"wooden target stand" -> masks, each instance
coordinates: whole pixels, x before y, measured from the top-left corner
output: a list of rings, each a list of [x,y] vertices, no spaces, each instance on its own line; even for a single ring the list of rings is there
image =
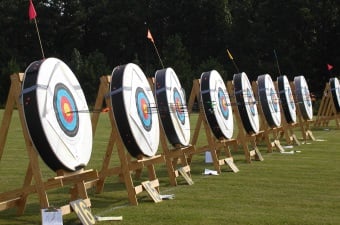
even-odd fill
[[[195,99],[197,99],[199,107],[199,113],[196,124],[194,133],[192,139],[192,144],[196,146],[195,151],[191,153],[190,161],[194,154],[198,154],[204,152],[210,152],[212,160],[215,170],[219,173],[221,173],[221,166],[226,165],[234,172],[237,173],[239,170],[235,164],[230,150],[230,146],[233,146],[234,150],[237,151],[237,141],[234,139],[228,139],[224,138],[218,139],[214,136],[204,113],[203,104],[200,97],[200,80],[198,79],[193,80],[193,85],[189,100],[188,112],[192,112],[192,109]],[[202,124],[203,122],[204,131],[208,144],[203,146],[197,147],[197,143],[201,129]],[[221,157],[222,149],[224,152],[226,157]]]
[[[120,136],[112,110],[108,111],[111,124],[111,131],[103,162],[102,167],[99,173],[99,178],[96,182],[97,190],[98,193],[103,192],[105,180],[108,176],[118,175],[124,183],[126,187],[129,201],[133,205],[138,205],[137,195],[145,190],[155,202],[160,202],[162,200],[159,194],[159,181],[156,174],[154,165],[158,163],[164,163],[164,158],[162,155],[158,155],[151,157],[144,157],[136,160],[132,160],[131,156],[126,150],[123,141]],[[101,109],[105,100],[105,102],[107,107],[111,108],[111,102],[108,95],[111,80],[111,76],[101,76],[98,93],[95,104],[95,109]],[[143,167],[147,167],[149,180],[143,182],[139,185],[135,186],[132,177],[131,172],[135,172],[137,179],[140,175]],[[110,163],[114,148],[116,144],[117,153],[119,158],[120,164],[115,167],[110,167]],[[95,135],[96,128],[98,123],[100,113],[93,113],[92,118],[93,135]]]
[[[160,126],[160,140],[166,164],[170,182],[171,186],[177,186],[177,177],[182,176],[189,185],[193,184],[190,171],[192,171],[188,162],[188,157],[196,150],[194,145],[183,146],[179,144],[172,147],[168,147],[172,145],[168,142],[163,124],[159,114]],[[154,91],[154,78],[148,78],[148,82]]]
[[[321,100],[316,119],[314,123],[314,127],[323,127],[328,126],[330,121],[334,119],[337,129],[339,129],[340,127],[340,120],[339,115],[337,112],[335,104],[332,97],[331,88],[329,82],[327,82],[324,90],[322,100]]]
[[[279,132],[278,132],[281,126],[280,127],[272,128],[268,125],[259,99],[258,91],[254,91],[254,96],[257,102],[258,102],[257,107],[259,113],[260,125],[260,131],[258,136],[256,137],[259,139],[263,139],[267,146],[267,151],[268,153],[272,153],[274,148],[275,149],[280,152],[284,152],[284,150],[279,140]],[[256,81],[252,81],[252,89],[254,90],[258,90],[258,86]],[[272,139],[270,138],[270,134],[272,134]]]
[[[236,98],[233,94],[230,99],[232,105],[235,121],[237,125],[238,129],[237,141],[238,145],[242,145],[243,151],[244,149],[245,158],[248,163],[252,163],[252,160],[262,161],[264,160],[261,153],[258,148],[257,146],[256,139],[257,141],[259,135],[261,135],[261,131],[257,134],[248,134],[244,128],[242,122],[237,106]],[[229,93],[234,93],[234,86],[232,81],[228,81],[227,84],[227,88]],[[250,151],[249,146],[250,144],[251,149]]]
[[[30,138],[24,119],[24,114],[22,106],[20,102],[21,92],[21,88],[23,77],[23,73],[13,74],[10,76],[11,84],[0,129],[0,160],[3,153],[6,140],[13,112],[16,106],[18,111],[28,156],[29,164],[27,168],[22,188],[2,193],[0,193],[0,211],[15,207],[17,207],[17,215],[23,215],[27,202],[28,195],[35,193],[39,194],[38,195],[41,209],[49,208],[50,206],[46,190],[60,188],[66,185],[74,185],[70,189],[70,200],[73,201],[80,198],[84,201],[87,207],[92,206],[87,194],[87,188],[91,187],[90,182],[91,181],[98,179],[98,172],[93,170],[84,170],[84,169],[74,172],[69,172],[62,170],[58,170],[56,176],[44,182],[43,179],[39,164],[38,154]],[[68,214],[72,212],[72,208],[70,204],[59,207],[63,215]]]
[[[301,145],[301,144],[294,132],[294,127],[297,126],[297,123],[291,123],[293,124],[287,123],[287,122],[283,114],[281,114],[281,125],[278,129],[279,139],[282,139],[284,136],[287,145],[297,145],[297,146]],[[281,107],[281,113],[282,111],[282,105]]]
[[[294,123],[288,123],[285,117],[283,109],[282,104],[280,104],[281,116],[281,125],[282,126],[278,127],[279,140],[280,139],[284,137],[287,145],[301,145],[300,141],[297,138],[294,132],[294,127],[298,124]],[[275,88],[278,95],[279,97],[279,90],[277,81],[274,81]]]
[[[296,94],[294,82],[290,82],[290,84],[296,107],[296,114],[298,121],[296,125],[299,126],[302,134],[302,138],[305,144],[307,142],[307,138],[309,140],[315,141],[315,138],[310,128],[310,124],[313,123],[313,120],[307,120],[303,119],[300,108],[298,102]]]

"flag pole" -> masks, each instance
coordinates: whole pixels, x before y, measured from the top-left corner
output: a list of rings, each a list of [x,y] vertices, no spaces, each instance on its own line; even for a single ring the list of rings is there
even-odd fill
[[[278,59],[275,48],[274,50],[274,54],[276,62],[276,64],[280,77],[281,75],[281,73],[279,65]]]
[[[41,40],[39,31],[37,23],[36,18],[34,18],[35,27],[36,27],[37,34],[39,41],[41,51],[43,59],[45,59],[44,51],[43,48]]]
[[[151,33],[150,29],[148,29],[147,32],[147,38],[152,42],[157,55],[161,65],[164,70],[164,65],[161,58],[157,48],[154,40]]]
[[[28,15],[30,20],[32,20],[33,18],[35,25],[35,29],[36,27],[37,34],[39,41],[41,51],[43,59],[45,59],[45,57],[42,44],[39,31],[36,19],[37,14],[33,3],[32,0],[29,0],[29,4]]]
[[[154,42],[152,42],[154,47],[157,54],[162,67],[164,70],[164,65],[161,58],[157,48]]]
[[[228,49],[227,48],[227,53],[229,58],[232,62],[237,72],[238,73],[239,73],[239,69],[236,64],[233,57]]]

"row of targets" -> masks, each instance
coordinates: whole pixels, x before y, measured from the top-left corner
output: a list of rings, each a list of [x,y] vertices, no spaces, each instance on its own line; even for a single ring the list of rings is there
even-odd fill
[[[48,58],[31,63],[25,71],[21,98],[24,114],[24,119],[32,142],[44,162],[54,171],[60,170],[75,171],[85,167],[89,162],[92,151],[92,126],[88,106],[80,84],[71,70],[64,62],[56,58]],[[112,71],[109,96],[112,104],[112,111],[116,122],[117,128],[128,151],[133,157],[148,156],[154,156],[158,150],[160,133],[158,111],[163,121],[166,133],[170,142],[174,145],[188,145],[190,140],[190,123],[185,101],[185,94],[174,71],[170,68],[157,71],[155,75],[155,88],[153,92],[144,73],[137,65],[131,63],[115,67]],[[154,97],[154,91],[157,99],[157,105]]]
[[[229,96],[223,80],[218,72],[215,70],[201,74],[201,84],[200,88],[202,101],[205,114],[208,122],[214,134],[217,139],[224,138],[230,139],[233,134],[233,118],[232,109]],[[295,123],[297,118],[296,113],[296,106],[290,84],[287,77],[284,75],[277,78],[278,88],[278,94],[270,75],[264,74],[257,77],[257,89],[260,103],[266,121],[269,127],[273,128],[281,126],[281,118],[280,103],[286,120],[289,124]],[[239,73],[234,75],[233,79],[234,89],[234,95],[236,99],[237,108],[245,131],[249,134],[257,134],[260,130],[258,109],[251,83],[245,73]],[[296,76],[294,80],[295,91],[296,97],[303,119],[307,120],[311,120],[313,116],[312,104],[307,83],[304,76]]]
[[[154,156],[158,149],[160,132],[158,120],[160,116],[164,130],[169,141],[173,145],[177,145],[188,146],[190,139],[190,123],[185,101],[185,93],[173,69],[169,68],[156,71],[154,83],[154,91],[152,90],[148,81],[142,70],[135,64],[130,63],[125,65],[116,67],[112,74],[110,92],[112,107],[114,113],[117,126],[127,150],[133,157],[138,158],[141,156]]]
[[[57,58],[47,58],[30,64],[25,72],[21,96],[26,124],[33,143],[45,163],[54,171],[61,169],[72,171],[78,170],[86,166],[90,159],[92,151],[92,128],[89,109],[84,94],[76,77],[67,65]],[[176,74],[173,69],[169,68],[156,71],[153,90],[142,70],[134,63],[114,67],[111,77],[109,96],[112,104],[111,109],[115,118],[117,128],[128,152],[134,157],[146,156],[150,157],[155,155],[159,147],[160,127],[159,119],[160,117],[166,135],[170,143],[174,146],[178,145],[187,146],[190,141],[190,124],[185,93]],[[202,72],[200,92],[205,114],[213,133],[218,139],[223,138],[230,139],[233,135],[233,111],[225,84],[218,71]],[[234,93],[244,128],[249,133],[259,133],[259,121],[255,98],[248,78],[245,72],[233,75]],[[260,101],[268,123],[271,127],[280,126],[281,120],[279,102],[271,77],[267,74],[258,77],[258,89]],[[278,80],[279,93],[286,120],[290,123],[296,122],[296,111],[293,97],[287,77],[282,75]],[[312,106],[307,84],[303,76],[294,77],[297,99],[303,116],[307,119],[312,119]]]

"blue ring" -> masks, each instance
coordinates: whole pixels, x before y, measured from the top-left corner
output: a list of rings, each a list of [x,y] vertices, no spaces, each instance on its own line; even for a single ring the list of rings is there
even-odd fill
[[[176,99],[179,99],[180,101],[181,107],[183,107],[183,101],[180,94],[179,93],[176,87],[174,87],[174,91],[173,98],[175,106],[176,114],[177,117],[183,126],[185,123],[185,115],[183,111],[185,109],[181,109],[182,111],[183,112],[177,110],[176,103]]]
[[[219,106],[221,110],[223,116],[227,121],[229,117],[229,111],[228,104],[225,111],[223,108],[222,104],[223,100],[222,102],[223,98],[224,100],[227,104],[227,99],[225,94],[221,87],[219,87],[218,90],[218,98]]]
[[[152,126],[152,117],[151,112],[149,99],[147,97],[143,89],[139,87],[136,90],[136,96],[135,94],[136,100],[136,104],[138,115],[140,119],[145,130],[150,131]],[[147,113],[149,116],[150,117],[146,118],[145,119],[143,109],[140,103],[144,99],[147,105]]]
[[[275,113],[278,112],[278,108],[279,108],[277,96],[276,96],[276,92],[271,88],[270,89],[270,96],[272,101],[272,105],[274,109]],[[274,97],[275,97],[277,98],[275,100]]]
[[[250,101],[249,100],[251,97],[251,100],[253,100],[253,95],[249,88],[247,88],[247,97],[249,106],[252,116],[255,116],[256,112],[255,114],[255,109],[253,101]]]
[[[59,84],[56,84],[54,93],[53,102],[54,109],[56,113],[56,117],[59,125],[64,132],[66,134],[71,137],[73,137],[77,134],[79,127],[79,117],[77,107],[73,96],[69,89],[63,84],[61,83],[57,83]],[[71,112],[69,113],[73,113],[73,119],[70,123],[64,118],[63,113],[61,102],[62,97],[64,97],[69,101],[70,105]]]

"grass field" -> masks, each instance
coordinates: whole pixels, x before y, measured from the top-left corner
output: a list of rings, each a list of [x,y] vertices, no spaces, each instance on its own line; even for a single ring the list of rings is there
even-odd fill
[[[242,150],[232,153],[240,172],[232,173],[226,166],[220,176],[207,176],[201,175],[205,168],[213,169],[212,165],[204,163],[204,155],[195,155],[191,164],[192,176],[195,184],[191,186],[186,185],[183,179],[178,178],[179,185],[175,187],[170,186],[165,165],[157,165],[156,170],[161,185],[160,189],[162,194],[175,194],[175,200],[167,200],[156,204],[144,193],[138,195],[139,205],[133,206],[129,205],[126,191],[124,185],[120,183],[117,177],[110,177],[106,180],[104,193],[96,194],[94,190],[88,190],[92,205],[92,214],[102,216],[123,216],[123,221],[117,222],[97,222],[97,224],[120,224],[124,225],[135,224],[214,224],[274,224],[303,225],[340,224],[340,178],[340,131],[332,127],[312,131],[318,141],[309,142],[300,146],[295,146],[294,150],[302,151],[291,155],[275,153],[266,153],[265,145],[259,145],[264,161],[255,161],[250,164],[246,163]],[[0,163],[0,193],[18,188],[22,185],[28,163],[22,132],[18,117],[18,112],[14,112],[3,156]],[[31,194],[29,198],[25,214],[17,217],[15,209],[11,209],[0,212],[0,224],[42,224],[37,195]],[[109,134],[110,128],[109,118],[105,115],[100,117],[98,128],[95,138],[91,160],[87,168],[100,169],[104,155]],[[68,202],[68,188],[63,188],[47,192],[51,205],[58,207]],[[63,216],[64,224],[80,224],[74,213]],[[40,162],[43,178],[48,179],[54,176],[53,172]],[[207,143],[201,131],[200,144]],[[118,164],[117,157],[114,154],[112,164]],[[297,136],[301,138],[301,133],[296,129]],[[3,111],[0,111],[1,120]],[[146,179],[143,173],[142,180]],[[284,139],[281,144],[285,145]]]

